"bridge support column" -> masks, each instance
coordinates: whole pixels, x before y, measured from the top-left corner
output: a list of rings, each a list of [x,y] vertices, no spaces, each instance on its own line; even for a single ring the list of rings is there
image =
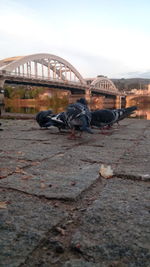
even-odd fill
[[[4,102],[4,98],[3,89],[5,81],[5,80],[0,78],[0,104],[3,104]],[[1,110],[0,109],[0,111],[1,111]]]
[[[116,96],[116,108],[119,109],[121,108],[121,96],[119,95],[120,96]]]
[[[86,89],[85,94],[85,98],[90,104],[91,98],[91,90],[90,89]]]
[[[5,79],[1,79],[0,77],[0,89],[3,89],[5,81]]]
[[[122,108],[122,102],[124,101],[122,101],[124,98],[124,96],[118,95],[120,96],[116,96],[116,108]]]

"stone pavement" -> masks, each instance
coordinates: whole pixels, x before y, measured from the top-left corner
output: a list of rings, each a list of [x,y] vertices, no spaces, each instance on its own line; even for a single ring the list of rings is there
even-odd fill
[[[0,131],[0,249],[0,267],[7,267],[54,266],[73,267],[139,267],[150,267],[150,215],[149,210],[150,166],[149,162],[150,154],[150,121],[134,119],[126,119],[121,122],[119,128],[115,125],[108,135],[102,135],[96,128],[93,135],[85,133],[81,139],[73,140],[68,139],[68,133],[59,133],[55,127],[47,130],[41,130],[34,119],[25,120],[1,119],[3,131]],[[113,176],[108,179],[100,175],[99,171],[102,164],[106,167],[110,166],[113,171]]]

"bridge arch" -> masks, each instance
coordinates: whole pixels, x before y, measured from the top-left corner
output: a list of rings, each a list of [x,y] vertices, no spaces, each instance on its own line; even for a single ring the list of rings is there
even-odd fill
[[[46,53],[42,53],[40,54],[35,54],[24,56],[13,57],[4,59],[0,61],[0,69],[4,72],[10,72],[15,75],[32,78],[39,78],[46,79],[50,80],[50,79],[66,81],[72,82],[76,82],[80,84],[86,84],[85,80],[83,78],[79,72],[70,63],[64,59],[58,56]]]
[[[92,81],[90,85],[91,89],[94,88],[98,90],[110,92],[115,93],[119,93],[119,92],[114,83],[109,79],[105,77],[98,77],[96,78]]]

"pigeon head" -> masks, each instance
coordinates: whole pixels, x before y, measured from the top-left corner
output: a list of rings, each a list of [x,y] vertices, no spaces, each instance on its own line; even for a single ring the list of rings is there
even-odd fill
[[[77,100],[77,102],[82,104],[86,106],[87,106],[88,103],[87,102],[85,98],[81,98]]]

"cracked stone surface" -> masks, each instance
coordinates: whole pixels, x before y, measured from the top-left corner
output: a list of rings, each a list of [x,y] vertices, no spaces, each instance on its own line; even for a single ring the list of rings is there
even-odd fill
[[[98,176],[98,168],[94,166],[84,166],[81,170],[77,172],[76,170],[65,173],[57,171],[51,171],[39,169],[35,169],[30,172],[23,174],[19,174],[11,175],[7,178],[0,181],[0,185],[7,188],[11,188],[15,189],[32,194],[40,196],[44,196],[48,198],[62,199],[75,200],[81,192],[88,188],[96,179]],[[35,175],[32,175],[33,171]]]
[[[71,260],[73,261],[68,261],[62,266],[65,267],[92,267],[90,266],[97,267],[103,267],[103,265],[95,264],[91,262],[79,260]]]
[[[33,197],[31,196],[23,195],[19,192],[7,191],[0,189],[0,203],[5,202],[6,204],[6,208],[0,210],[0,266],[18,266],[25,261],[28,254],[33,251],[36,247],[46,235],[46,233],[52,229],[56,225],[68,215],[62,210],[49,205],[49,203]]]
[[[149,190],[145,183],[136,183],[132,181],[128,181],[116,178],[110,180],[105,187],[102,193],[96,201],[87,210],[85,214],[82,218],[81,225],[74,235],[72,241],[72,245],[75,249],[79,243],[80,244],[79,248],[80,252],[90,259],[93,259],[97,262],[104,263],[108,265],[112,262],[117,260],[121,263],[128,264],[129,261],[131,266],[148,266],[150,255],[150,250],[149,211]],[[143,194],[145,195],[143,199]]]
[[[98,129],[94,129],[94,135],[85,133],[81,139],[69,140],[67,132],[59,133],[57,129],[53,127],[47,130],[41,130],[34,120],[5,120],[1,120],[3,129],[0,133],[0,251],[0,266],[17,267],[51,266],[58,267],[91,267],[149,267],[150,257],[150,240],[149,223],[150,219],[149,206],[149,196],[150,168],[149,162],[150,154],[150,121],[134,119],[126,119],[120,122],[120,127],[115,126],[110,130],[108,135],[102,135]],[[108,165],[113,169],[114,175],[110,180],[99,176],[99,171],[101,164]]]

